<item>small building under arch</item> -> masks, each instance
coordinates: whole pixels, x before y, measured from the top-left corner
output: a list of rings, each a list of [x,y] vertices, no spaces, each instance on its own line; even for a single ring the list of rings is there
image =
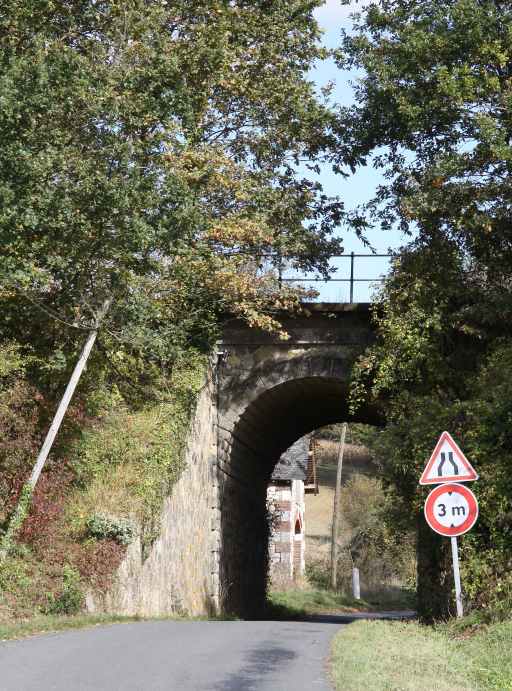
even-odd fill
[[[318,492],[318,486],[316,482],[315,462],[311,450],[311,435],[306,435],[293,444],[280,458],[273,472],[267,491],[267,501],[271,524],[271,531],[269,543],[270,578],[275,587],[283,586],[302,577],[305,571],[305,492]]]

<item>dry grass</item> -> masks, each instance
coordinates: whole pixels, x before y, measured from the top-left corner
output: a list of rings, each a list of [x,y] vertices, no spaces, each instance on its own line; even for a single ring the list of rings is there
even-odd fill
[[[415,622],[360,621],[345,627],[334,640],[332,648],[332,676],[337,689],[345,691],[467,691],[510,691],[512,687],[512,658],[510,654],[512,643],[512,622],[503,622],[482,627],[471,635],[456,638],[450,635],[450,626],[443,625],[433,628],[419,625]]]
[[[415,623],[372,621],[362,621],[345,626],[332,643],[332,675],[337,689],[345,691],[446,691],[475,691],[475,686],[471,684],[455,648],[451,646],[447,637],[431,630],[423,629]]]
[[[384,491],[367,449],[363,446],[347,443],[344,457],[340,503],[341,509],[340,530],[338,538],[339,550],[339,589],[350,589],[350,576],[355,559],[361,574],[361,588],[374,591],[390,586],[397,586],[415,581],[415,545],[404,540],[402,547],[394,549],[391,541],[386,549],[386,542],[381,538],[382,522],[377,516],[385,501]],[[319,495],[306,495],[306,510],[305,514],[307,571],[311,584],[316,587],[325,587],[323,580],[314,577],[320,575],[330,558],[331,532],[338,447],[338,441],[320,440],[317,448]],[[350,553],[347,548],[356,535],[373,535],[373,540],[357,541],[357,550]],[[340,577],[345,573],[345,581]]]
[[[306,532],[306,554],[308,561],[320,559],[326,557],[329,553],[330,547],[331,525],[334,495],[334,490],[330,487],[321,485],[319,495],[306,495],[306,502],[305,520]]]
[[[330,551],[331,529],[338,450],[338,442],[330,440],[319,440],[317,453],[318,465],[319,495],[306,494],[306,511],[305,515],[306,527],[306,551],[307,559],[315,561],[326,558]],[[375,473],[367,449],[358,445],[347,444],[345,448],[342,481],[342,486],[345,486],[349,479],[357,473],[371,474]],[[343,516],[341,526],[343,532]]]
[[[93,514],[100,513],[116,516],[120,518],[133,518],[140,519],[144,498],[135,491],[140,481],[140,470],[132,463],[116,466],[109,475],[100,475],[93,480],[86,491],[75,490],[66,505],[66,519],[73,535],[81,535],[86,521]]]

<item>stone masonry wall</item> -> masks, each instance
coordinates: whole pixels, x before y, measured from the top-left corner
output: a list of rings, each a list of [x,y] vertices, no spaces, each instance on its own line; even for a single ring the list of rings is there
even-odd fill
[[[216,414],[213,375],[209,372],[206,384],[199,397],[187,445],[184,471],[162,507],[160,536],[153,545],[147,558],[143,560],[140,539],[136,539],[129,547],[126,556],[119,569],[114,585],[105,596],[89,593],[86,599],[87,609],[91,612],[99,611],[118,614],[148,616],[187,613],[191,615],[202,615],[218,611],[217,547],[218,535],[215,529],[217,484],[215,474],[216,444]]]

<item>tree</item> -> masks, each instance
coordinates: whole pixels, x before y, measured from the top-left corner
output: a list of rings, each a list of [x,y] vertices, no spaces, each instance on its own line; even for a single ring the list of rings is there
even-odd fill
[[[412,516],[422,508],[416,479],[441,430],[449,427],[484,473],[489,484],[476,488],[488,508],[471,537],[464,539],[468,594],[474,603],[493,600],[493,589],[484,589],[481,573],[486,572],[489,581],[503,583],[509,545],[494,551],[490,537],[495,523],[503,524],[512,496],[499,471],[511,463],[510,444],[491,422],[491,407],[498,415],[509,406],[508,372],[503,371],[500,395],[491,402],[482,385],[487,373],[508,362],[512,300],[510,273],[512,266],[510,212],[511,135],[512,11],[507,2],[476,0],[412,2],[383,0],[369,4],[356,20],[353,34],[346,34],[338,54],[339,66],[360,68],[364,72],[356,91],[356,105],[340,112],[338,162],[355,167],[372,161],[382,168],[387,179],[371,202],[351,219],[358,228],[369,227],[371,215],[386,229],[396,225],[417,236],[397,258],[376,310],[378,342],[357,365],[354,389],[354,404],[367,395],[385,404],[388,426],[380,437],[387,481],[397,494],[403,514]],[[430,619],[448,611],[444,546],[432,534],[424,535],[420,541],[419,574],[420,607]],[[482,448],[491,450],[496,466],[492,471]],[[495,504],[483,498],[490,492]]]
[[[465,0],[413,2],[383,0],[369,5],[356,22],[354,35],[346,35],[338,55],[339,65],[360,67],[366,72],[356,91],[357,104],[343,113],[340,136],[345,147],[340,150],[353,165],[363,164],[374,153],[377,165],[383,168],[390,182],[380,190],[370,209],[380,208],[380,218],[386,228],[396,220],[405,231],[416,227],[422,240],[432,241],[441,236],[452,240],[483,267],[493,265],[493,280],[501,280],[504,274],[495,275],[499,264],[505,272],[510,266],[510,232],[508,207],[510,202],[510,79],[512,67],[510,40],[512,11],[508,4],[498,1]]]
[[[342,206],[295,172],[299,162],[322,155],[330,140],[333,115],[305,75],[312,63],[324,56],[312,11],[319,2],[282,2],[129,0],[7,0],[0,9],[0,112],[0,279],[0,332],[3,340],[13,339],[32,352],[29,378],[50,400],[60,394],[77,353],[106,301],[112,304],[100,328],[99,349],[90,363],[85,389],[114,379],[140,402],[163,397],[173,364],[196,351],[208,351],[214,342],[221,313],[228,311],[256,326],[282,333],[275,312],[282,307],[297,307],[301,292],[280,287],[272,270],[274,258],[292,255],[296,264],[326,270],[328,257],[339,244],[330,237]]]
[[[328,236],[340,214],[340,203],[326,199],[320,188],[295,175],[296,163],[320,154],[327,146],[333,115],[318,98],[305,73],[313,61],[323,57],[317,24],[311,19],[315,2],[246,3],[209,0],[198,3],[133,0],[129,2],[81,0],[32,4],[24,0],[8,0],[0,11],[2,113],[0,119],[1,275],[10,292],[5,296],[11,325],[18,314],[22,294],[26,314],[37,304],[43,311],[37,327],[50,315],[87,329],[107,294],[114,298],[108,322],[118,337],[141,346],[146,337],[160,360],[164,342],[179,348],[191,330],[203,342],[219,311],[228,307],[257,324],[278,329],[268,311],[291,296],[278,290],[259,268],[268,253],[293,254],[299,262],[323,267],[336,244]],[[173,338],[169,324],[184,311],[186,327]]]

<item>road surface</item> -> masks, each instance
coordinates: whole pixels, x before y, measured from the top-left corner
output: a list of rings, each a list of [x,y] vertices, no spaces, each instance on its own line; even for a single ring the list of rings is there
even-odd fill
[[[301,622],[263,622],[219,621],[205,622],[148,621],[42,635],[18,641],[0,643],[0,690],[6,691],[215,691],[329,691],[326,661],[331,638],[339,628],[339,623]]]
[[[340,628],[351,621],[350,617],[326,616],[314,620],[282,622],[274,621],[151,621],[110,625],[37,636],[17,641],[0,642],[0,691],[266,691],[330,691],[327,662],[331,639]]]

